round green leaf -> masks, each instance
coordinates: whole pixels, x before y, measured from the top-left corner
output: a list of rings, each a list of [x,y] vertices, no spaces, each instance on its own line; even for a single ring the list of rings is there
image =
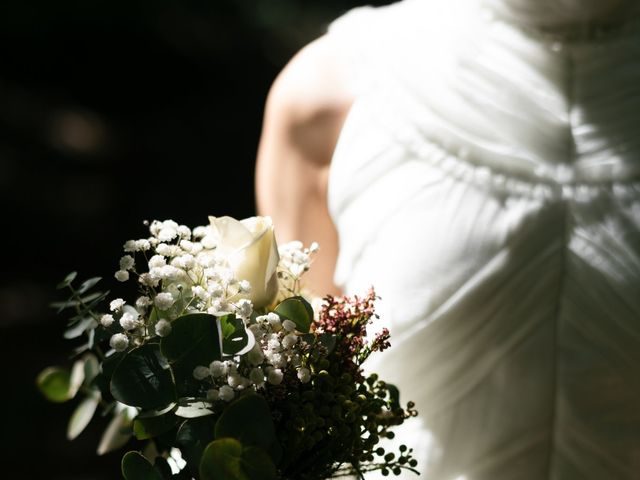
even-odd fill
[[[172,322],[172,329],[170,334],[162,339],[160,346],[162,353],[169,361],[175,376],[179,393],[188,395],[194,380],[192,376],[193,370],[198,366],[208,366],[212,361],[221,359],[221,341],[219,333],[218,322],[215,316],[207,314],[189,314],[178,318]]]
[[[97,391],[96,394],[88,397],[83,400],[74,411],[68,424],[67,433],[67,438],[71,440],[75,439],[86,427],[92,419],[100,400]]]
[[[138,416],[134,421],[133,426],[133,430],[135,437],[139,440],[143,440],[156,437],[170,430],[177,425],[180,419],[171,411],[163,415],[157,416],[142,417]]]
[[[145,457],[138,452],[130,451],[122,457],[121,467],[123,475],[126,480],[164,480],[160,474],[149,462]]]
[[[179,446],[184,458],[187,462],[188,470],[195,476],[197,476],[201,457],[205,448],[214,438],[215,418],[211,416],[187,419],[180,427],[176,436],[176,441]]]
[[[314,316],[312,306],[302,297],[297,296],[285,299],[275,308],[275,312],[285,319],[291,320],[296,324],[296,328],[299,332],[308,333]]]
[[[241,355],[251,350],[255,344],[255,339],[253,335],[249,330],[245,328],[244,321],[232,314],[220,318],[221,328],[223,335],[222,350],[225,355]]]
[[[145,409],[153,409],[163,407],[175,400],[175,389],[172,377],[165,358],[163,357],[157,344],[147,344],[128,352],[116,367],[111,378],[110,389],[115,399],[127,405],[139,407]]]
[[[204,451],[200,464],[200,474],[201,480],[276,480],[276,469],[270,458],[261,448],[255,447],[245,448],[238,440],[231,438],[222,438],[210,443]]]
[[[193,399],[181,399],[178,404],[178,407],[175,412],[175,416],[186,418],[196,418],[215,414],[211,409],[212,405],[210,402]]]
[[[53,402],[64,402],[72,398],[70,390],[71,380],[71,376],[69,371],[58,367],[48,367],[39,374],[36,380],[37,386],[47,399]]]
[[[255,394],[247,394],[232,402],[223,412],[216,424],[215,433],[215,438],[233,437],[248,446],[259,446],[267,450],[276,440],[275,429],[268,404],[262,396]]]

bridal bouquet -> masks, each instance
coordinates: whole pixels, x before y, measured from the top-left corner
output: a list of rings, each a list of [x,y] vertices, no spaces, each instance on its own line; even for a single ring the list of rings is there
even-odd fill
[[[115,279],[131,283],[136,295],[127,300],[92,291],[100,279],[95,277],[77,285],[73,272],[58,287],[70,291],[70,299],[56,304],[60,311],[72,311],[65,337],[82,343],[73,351],[77,359],[70,370],[53,366],[42,371],[36,382],[48,400],[60,402],[82,397],[68,424],[68,439],[79,436],[99,407],[112,418],[97,449],[100,454],[123,447],[135,436],[137,449],[124,454],[121,471],[127,480],[168,479],[236,480],[316,480],[380,470],[386,475],[407,470],[417,473],[411,449],[401,445],[398,452],[388,452],[378,444],[382,438],[393,438],[392,428],[416,413],[410,402],[405,410],[399,403],[399,390],[371,375],[364,377],[362,366],[372,352],[385,350],[389,345],[389,334],[385,329],[369,341],[364,330],[374,316],[374,291],[362,297],[325,298],[314,310],[301,289],[301,276],[308,270],[317,244],[304,248],[298,241],[277,247],[270,218],[260,216],[240,221],[227,217],[210,218],[210,224],[192,229],[169,220],[149,223],[149,238],[126,241]]]

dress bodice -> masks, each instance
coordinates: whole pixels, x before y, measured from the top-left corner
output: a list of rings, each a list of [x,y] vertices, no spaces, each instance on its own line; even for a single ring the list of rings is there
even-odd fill
[[[421,415],[404,440],[417,446],[426,479],[438,480],[633,480],[640,470],[640,228],[640,63],[640,30],[629,21],[596,37],[565,35],[510,20],[497,9],[535,4],[521,0],[407,0],[387,7],[356,9],[333,24],[330,33],[345,51],[353,52],[352,71],[359,92],[339,138],[329,178],[329,206],[341,240],[335,281],[350,293],[359,293],[373,284],[381,298],[381,322],[391,328],[392,347],[373,368],[399,386],[406,400],[415,400]]]

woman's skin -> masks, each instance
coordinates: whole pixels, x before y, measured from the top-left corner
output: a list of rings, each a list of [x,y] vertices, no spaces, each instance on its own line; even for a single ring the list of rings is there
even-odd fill
[[[328,213],[327,194],[329,166],[344,120],[353,101],[353,89],[346,74],[348,63],[328,36],[324,36],[305,47],[291,60],[275,81],[268,96],[256,168],[256,189],[258,214],[272,216],[279,244],[296,239],[307,245],[314,241],[320,243],[320,250],[316,255],[313,267],[305,276],[305,285],[318,295],[340,293],[333,280],[338,244],[337,232]]]

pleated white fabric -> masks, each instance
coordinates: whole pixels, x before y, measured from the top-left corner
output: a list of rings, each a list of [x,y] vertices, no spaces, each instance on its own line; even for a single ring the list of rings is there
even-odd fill
[[[335,281],[350,293],[362,293],[373,284],[380,296],[380,325],[390,326],[393,346],[369,367],[400,387],[404,401],[414,400],[421,415],[405,427],[400,439],[416,448],[423,477],[428,480],[629,480],[640,479],[640,29],[636,20],[576,34],[575,25],[543,30],[509,5],[517,2],[535,10],[536,1],[408,0],[386,7],[355,9],[333,23],[329,33],[351,54],[358,94],[339,139],[329,178],[329,204],[341,241]],[[535,22],[545,16],[538,8]]]

